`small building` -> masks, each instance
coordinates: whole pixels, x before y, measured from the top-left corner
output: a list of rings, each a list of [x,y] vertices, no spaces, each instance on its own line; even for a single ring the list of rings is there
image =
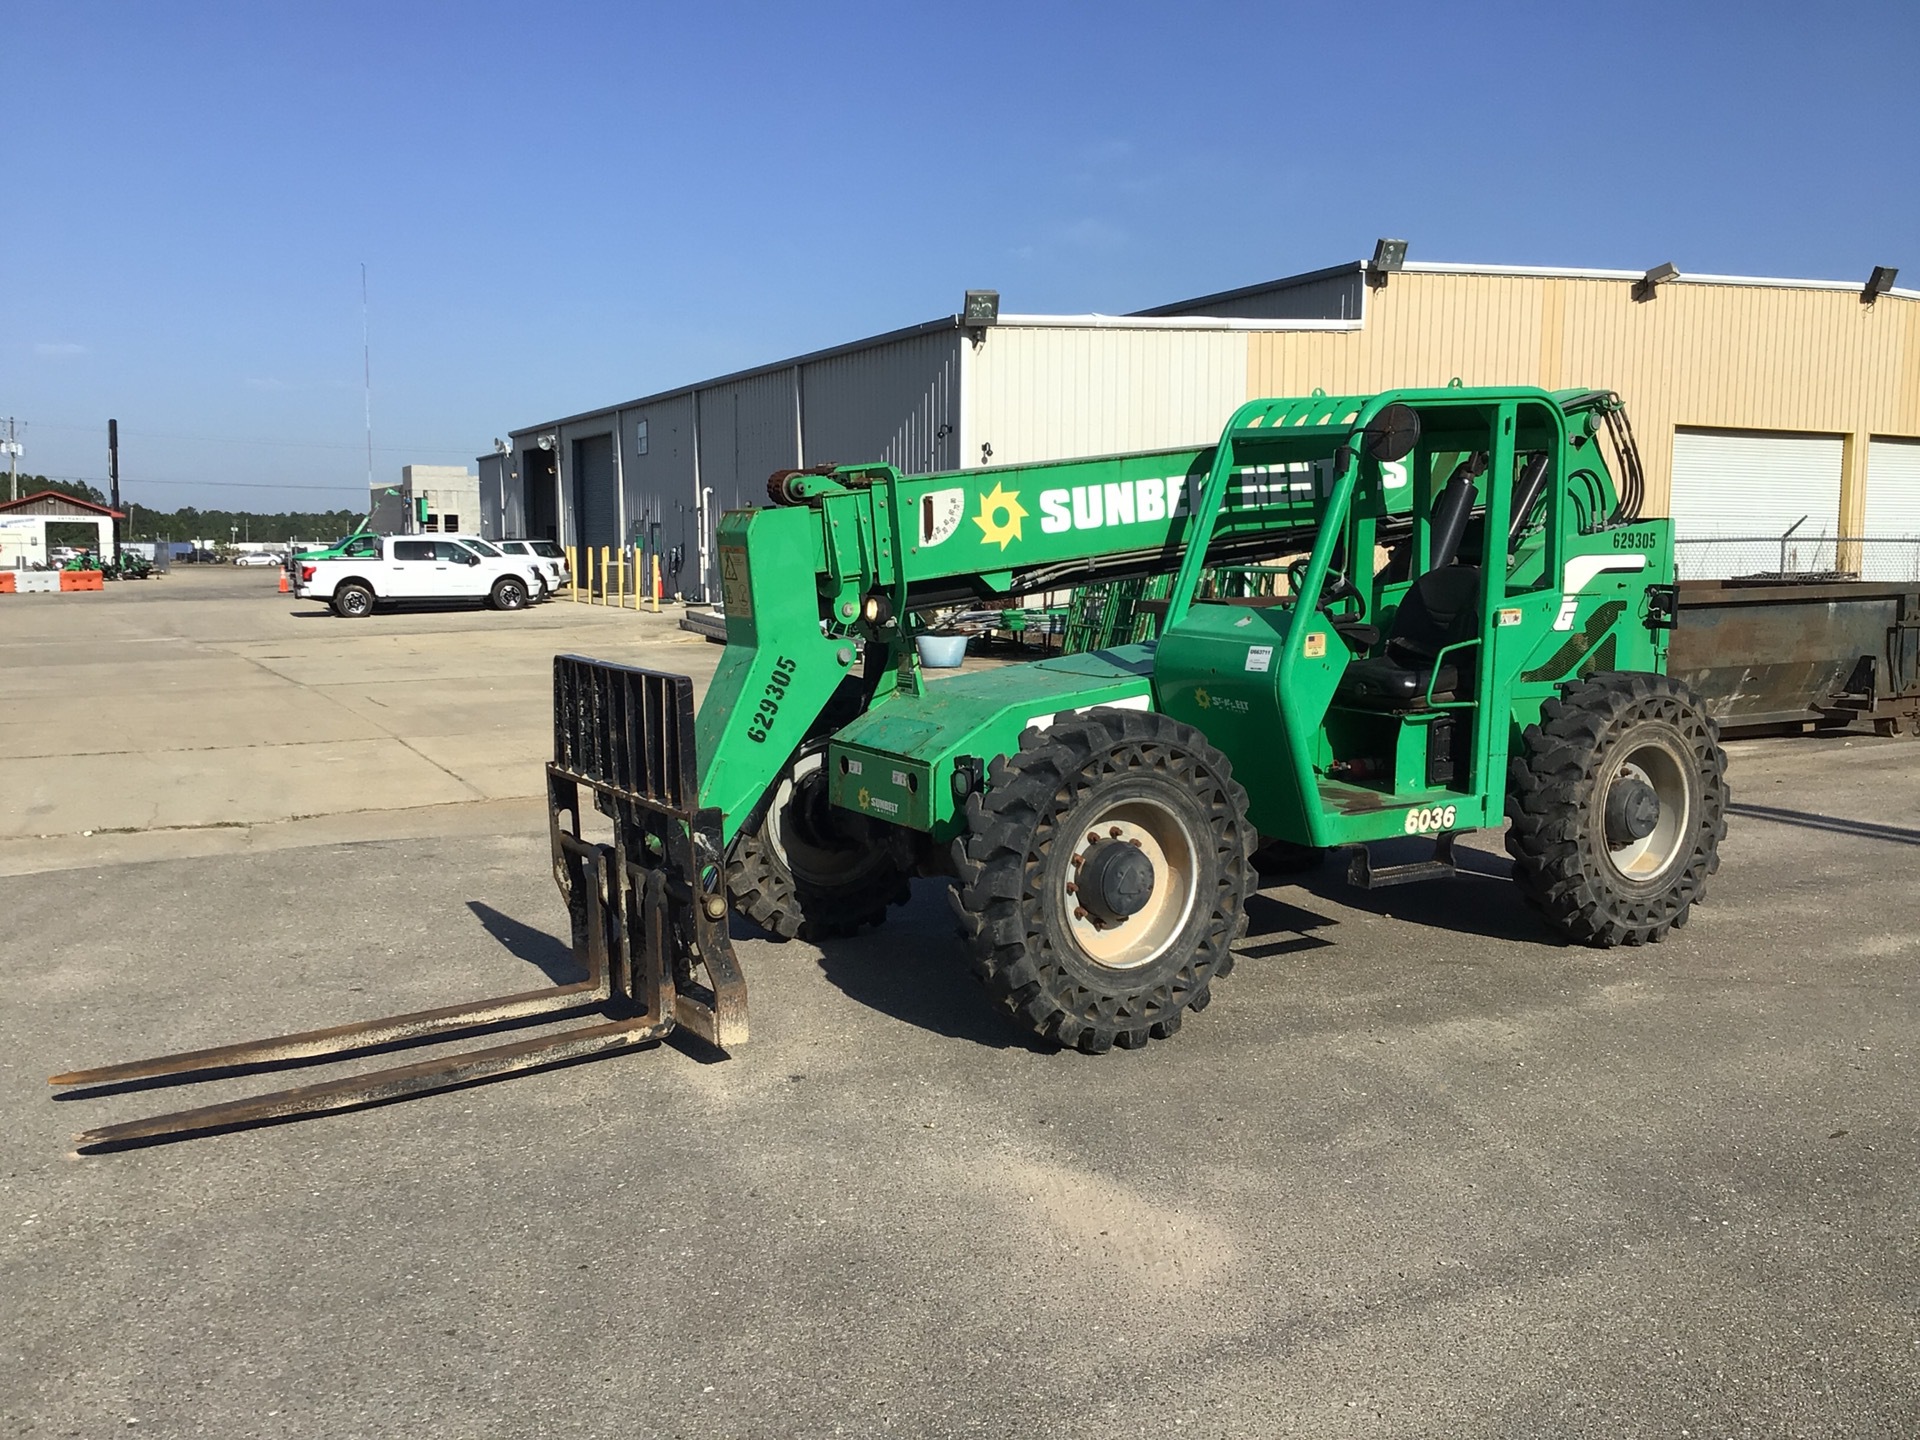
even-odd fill
[[[50,563],[46,529],[48,524],[95,524],[99,536],[93,550],[105,559],[114,557],[114,522],[125,518],[124,513],[53,491],[45,491],[0,504],[0,569],[23,569]]]
[[[710,595],[714,525],[724,510],[762,503],[769,472],[826,463],[888,461],[911,473],[1208,443],[1235,406],[1250,397],[1462,384],[1615,389],[1626,401],[1645,464],[1647,513],[1674,516],[1684,574],[1705,576],[1773,567],[1782,535],[1794,534],[1798,568],[1831,568],[1842,549],[1870,577],[1903,578],[1920,564],[1920,292],[1897,288],[1885,266],[1863,282],[1684,274],[1670,265],[1644,271],[1417,263],[1385,241],[1372,258],[1120,316],[999,315],[997,295],[974,291],[965,313],[516,430],[481,461],[480,502],[499,532],[590,546],[633,545],[660,555],[669,590]]]

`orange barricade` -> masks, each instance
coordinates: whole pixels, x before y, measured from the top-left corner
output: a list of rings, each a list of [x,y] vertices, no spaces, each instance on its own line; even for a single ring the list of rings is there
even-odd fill
[[[101,571],[63,571],[60,575],[60,587],[62,592],[89,591],[101,591],[104,587],[104,578]]]
[[[15,593],[15,582],[14,575],[10,572],[0,572],[0,593],[6,594]]]

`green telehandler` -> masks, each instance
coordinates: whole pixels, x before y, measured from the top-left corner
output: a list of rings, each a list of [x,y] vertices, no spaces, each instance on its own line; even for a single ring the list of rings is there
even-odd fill
[[[341,1054],[592,1008],[600,1023],[453,1057],[87,1133],[84,1145],[130,1143],[432,1090],[658,1039],[680,1026],[725,1050],[746,1040],[746,993],[729,934],[730,909],[776,937],[830,938],[882,920],[916,876],[946,876],[972,966],[1009,1020],[1041,1040],[1094,1053],[1171,1036],[1231,969],[1258,861],[1279,864],[1344,850],[1352,882],[1372,887],[1451,874],[1457,835],[1506,823],[1515,884],[1548,924],[1572,941],[1603,946],[1659,941],[1686,922],[1715,868],[1729,798],[1716,728],[1692,693],[1663,673],[1675,606],[1670,522],[1640,517],[1640,462],[1618,398],[1607,392],[1459,387],[1249,401],[1210,447],[906,478],[885,464],[775,473],[768,507],[724,515],[717,537],[728,641],[697,717],[689,679],[568,656],[555,657],[555,760],[548,766],[553,863],[588,980],[528,995],[55,1077],[55,1084],[113,1085]],[[920,615],[957,602],[999,602],[1069,582],[1171,574],[1150,641],[929,679],[915,656]],[[1425,858],[1382,865],[1369,846],[1412,836],[1430,841]]]

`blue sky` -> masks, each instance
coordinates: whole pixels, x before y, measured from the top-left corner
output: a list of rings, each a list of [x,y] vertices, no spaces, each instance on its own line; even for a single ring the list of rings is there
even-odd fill
[[[1920,284],[1919,4],[1331,5],[864,5],[10,3],[0,144],[8,207],[0,238],[0,415],[22,419],[28,470],[103,477],[106,417],[120,418],[126,494],[140,503],[273,509],[360,505],[365,482],[360,265],[370,274],[375,479],[394,480],[401,464],[469,461],[510,428],[952,312],[967,286],[1000,288],[1009,311],[1118,312],[1364,256],[1377,235],[1405,236],[1417,258],[1864,279],[1877,262]]]

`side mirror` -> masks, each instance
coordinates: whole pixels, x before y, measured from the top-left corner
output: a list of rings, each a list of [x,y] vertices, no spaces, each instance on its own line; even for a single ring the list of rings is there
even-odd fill
[[[1396,462],[1402,460],[1414,450],[1421,436],[1420,416],[1410,406],[1396,402],[1384,408],[1368,423],[1364,431],[1363,448],[1367,457],[1378,462]]]

